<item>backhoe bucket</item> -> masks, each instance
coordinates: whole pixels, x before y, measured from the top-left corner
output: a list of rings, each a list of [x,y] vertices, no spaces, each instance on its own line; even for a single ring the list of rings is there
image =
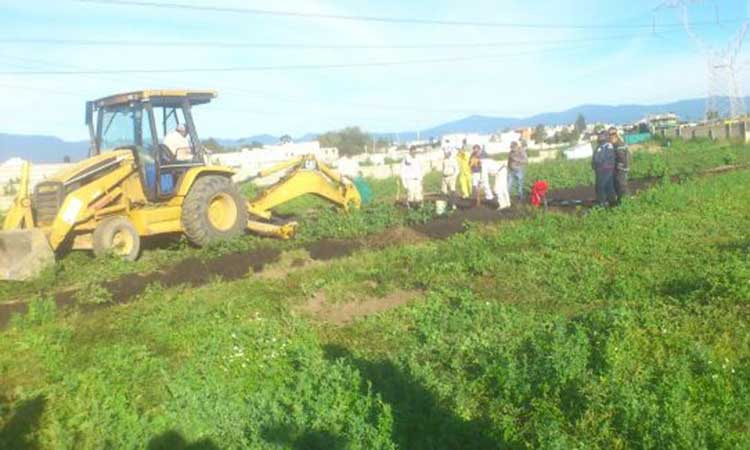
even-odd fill
[[[38,229],[28,229],[26,230],[13,230],[0,232],[0,280],[7,280],[20,281],[27,280],[36,276],[48,265],[54,263],[55,257],[44,233]]]

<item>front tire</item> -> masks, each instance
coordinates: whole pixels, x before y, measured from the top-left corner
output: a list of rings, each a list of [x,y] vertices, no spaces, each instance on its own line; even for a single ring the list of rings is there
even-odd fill
[[[183,228],[186,236],[194,244],[201,247],[215,241],[227,240],[242,235],[247,224],[248,215],[244,200],[238,190],[228,177],[220,176],[205,176],[196,180],[184,200],[181,218]]]
[[[98,224],[93,233],[93,252],[98,257],[102,257],[110,254],[124,259],[130,261],[134,261],[138,258],[140,251],[140,236],[131,222],[123,217],[117,216],[105,219]]]

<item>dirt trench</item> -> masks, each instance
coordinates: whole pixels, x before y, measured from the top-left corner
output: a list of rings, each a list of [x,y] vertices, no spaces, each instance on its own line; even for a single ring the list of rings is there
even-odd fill
[[[446,217],[437,217],[423,224],[396,228],[360,239],[324,239],[303,245],[311,261],[322,262],[343,258],[365,248],[376,250],[393,246],[447,238],[465,231],[465,223],[470,222],[489,223],[523,218],[529,214],[528,210],[515,206],[507,210],[497,211],[496,204],[484,202],[479,206],[472,200],[458,200],[456,211]],[[102,287],[108,291],[114,304],[124,304],[142,294],[149,285],[158,283],[165,288],[180,286],[199,287],[217,279],[232,281],[243,278],[253,273],[262,273],[267,265],[276,263],[282,255],[280,250],[268,248],[261,248],[252,251],[231,253],[206,261],[195,258],[188,258],[163,271],[126,275],[114,280],[102,283]],[[579,207],[589,207],[594,204],[595,194],[593,186],[580,186],[574,188],[555,190],[548,194],[549,205],[559,212],[575,213]],[[0,303],[0,329],[5,328],[13,314],[27,312],[28,306],[27,302]],[[77,290],[67,290],[53,294],[58,308],[64,308],[76,304]],[[633,193],[647,189],[657,183],[658,179],[631,180],[631,189]],[[284,274],[274,273],[269,278],[281,278]],[[307,266],[306,261],[300,261],[298,267]],[[84,307],[84,309],[95,309],[103,305]],[[288,271],[295,269],[289,266]]]

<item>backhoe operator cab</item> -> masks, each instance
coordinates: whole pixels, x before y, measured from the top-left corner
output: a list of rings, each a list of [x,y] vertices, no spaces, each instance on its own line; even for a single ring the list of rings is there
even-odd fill
[[[345,209],[360,206],[360,196],[353,183],[310,155],[285,162],[261,172],[262,176],[283,172],[282,180],[260,192],[251,202],[244,198],[232,180],[236,171],[227,167],[207,164],[206,151],[200,143],[192,115],[192,106],[209,103],[217,95],[212,91],[147,90],[110,96],[86,104],[86,117],[91,143],[91,157],[68,166],[30,188],[30,164],[23,165],[18,194],[5,217],[0,235],[0,280],[24,280],[36,275],[46,265],[54,261],[55,254],[71,250],[91,250],[98,255],[111,254],[130,260],[138,258],[142,238],[179,232],[197,247],[240,236],[247,230],[263,235],[289,239],[294,233],[296,223],[273,223],[272,209],[302,195],[315,194]],[[169,135],[179,128],[182,133]]]
[[[217,94],[212,91],[194,91],[161,90],[157,91],[142,91],[115,95],[86,103],[86,121],[91,138],[91,157],[117,150],[132,150],[139,171],[145,196],[151,202],[163,201],[175,195],[177,186],[189,169],[206,165],[206,152],[200,141],[192,116],[192,106],[210,102]],[[185,140],[189,147],[181,153],[189,158],[182,156],[178,159],[175,150],[165,145],[165,138],[179,128],[187,129]]]

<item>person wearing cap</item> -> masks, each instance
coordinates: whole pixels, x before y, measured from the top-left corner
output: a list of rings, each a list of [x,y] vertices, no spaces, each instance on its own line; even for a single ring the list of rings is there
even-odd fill
[[[444,158],[442,164],[442,177],[441,192],[445,195],[452,197],[455,195],[457,181],[459,174],[459,161],[455,156],[451,148],[444,148]]]
[[[608,130],[609,134],[609,141],[614,148],[615,161],[614,182],[614,186],[616,198],[616,204],[620,204],[624,198],[629,195],[628,180],[628,175],[630,168],[630,155],[629,148],[620,137],[616,128],[612,127]]]
[[[615,156],[614,147],[610,141],[608,131],[604,130],[598,135],[598,145],[592,156],[592,167],[595,172],[595,180],[596,200],[598,205],[605,207],[613,205],[616,200],[614,185]]]
[[[173,155],[175,160],[182,161],[192,160],[193,156],[189,140],[187,138],[188,132],[187,127],[183,124],[178,124],[174,130],[166,135],[163,140],[162,143],[169,148]]]
[[[517,142],[513,141],[510,147],[510,151],[508,159],[508,188],[509,192],[513,192],[514,182],[517,186],[518,197],[519,201],[523,201],[523,184],[525,167],[528,165],[528,158],[526,150],[523,146],[519,146]]]
[[[422,185],[423,177],[423,172],[421,164],[416,155],[416,150],[412,148],[408,156],[403,160],[401,170],[401,180],[403,185],[407,192],[407,207],[417,206],[421,206],[423,199],[423,189]]]

